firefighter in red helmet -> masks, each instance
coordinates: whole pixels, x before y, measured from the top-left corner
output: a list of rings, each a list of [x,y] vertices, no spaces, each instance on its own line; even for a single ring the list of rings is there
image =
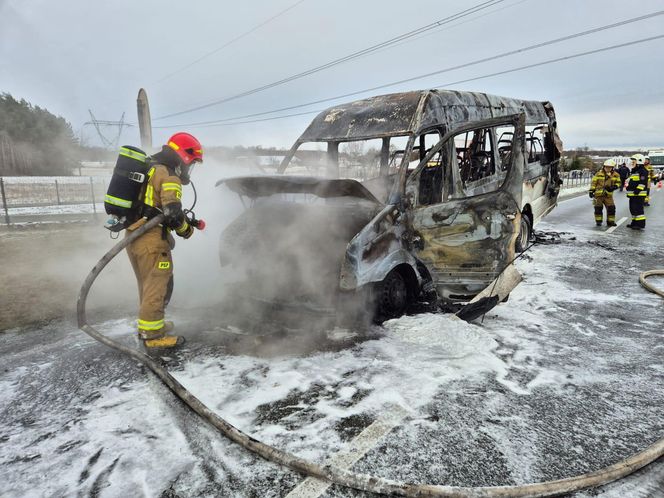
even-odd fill
[[[146,182],[140,195],[142,206],[140,217],[128,227],[128,234],[137,229],[153,217],[161,213],[166,216],[163,224],[153,228],[130,244],[127,250],[138,284],[140,306],[138,320],[138,333],[147,348],[170,348],[182,343],[183,339],[173,334],[169,334],[173,329],[173,322],[163,320],[165,308],[169,301],[173,287],[173,265],[171,251],[175,244],[172,231],[181,237],[187,239],[193,234],[194,228],[185,215],[182,206],[182,185],[189,184],[192,167],[203,160],[203,152],[200,142],[188,133],[181,132],[173,135],[162,148],[162,150],[152,156]]]

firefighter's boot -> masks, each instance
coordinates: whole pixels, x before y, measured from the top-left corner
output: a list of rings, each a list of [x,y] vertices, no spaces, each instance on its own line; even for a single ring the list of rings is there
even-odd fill
[[[153,339],[145,340],[144,343],[146,349],[168,349],[176,347],[181,345],[185,342],[184,338],[180,336],[170,335],[165,335],[161,337]]]
[[[174,325],[172,321],[165,321],[164,325],[161,329],[153,331],[139,330],[139,337],[143,340],[144,346],[148,349],[166,349],[176,347],[182,345],[184,342],[184,338],[176,335],[168,335],[168,333],[174,330]]]

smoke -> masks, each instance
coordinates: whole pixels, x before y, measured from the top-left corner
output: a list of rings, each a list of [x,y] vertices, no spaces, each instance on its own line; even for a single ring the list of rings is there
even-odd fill
[[[328,341],[326,334],[339,323],[345,312],[337,309],[340,267],[347,243],[373,216],[377,206],[352,197],[324,199],[308,194],[277,195],[243,203],[237,194],[224,185],[215,188],[218,179],[256,174],[248,168],[207,161],[194,171],[192,178],[198,194],[194,210],[198,218],[206,221],[207,227],[186,240],[177,237],[174,252],[174,292],[166,312],[167,318],[176,321],[176,330],[195,343],[207,343],[214,346],[229,345],[229,329],[239,332],[229,350],[264,355],[305,352],[323,347],[343,347],[342,343]],[[85,278],[100,258],[116,243],[102,226],[104,215],[95,220],[27,231],[20,235],[3,234],[3,261],[0,269],[5,280],[2,301],[7,304],[0,315],[0,329],[51,319],[75,321],[77,296]],[[111,318],[136,320],[139,306],[136,280],[126,254],[122,251],[101,273],[91,290],[87,304],[88,318],[92,324]],[[184,187],[183,207],[190,207],[194,199],[192,187]],[[350,299],[362,311],[367,311],[358,295]]]
[[[174,274],[174,293],[171,301],[178,307],[207,307],[219,305],[224,299],[228,291],[219,261],[219,239],[224,228],[243,211],[243,206],[237,195],[231,195],[215,185],[219,179],[248,174],[247,170],[207,159],[204,164],[196,166],[191,179],[197,195],[194,211],[197,218],[205,220],[206,226],[204,230],[196,230],[190,239],[184,240],[176,236],[176,246],[173,252]],[[190,208],[194,200],[194,189],[190,187],[183,187],[183,208]]]
[[[72,220],[67,223],[37,225],[23,228],[14,227],[0,233],[0,244],[3,250],[0,260],[0,272],[3,276],[3,284],[0,290],[0,300],[3,304],[0,314],[0,330],[57,319],[75,322],[77,296],[84,280],[97,262],[117,241],[109,239],[109,232],[102,227],[103,217],[92,220]],[[88,302],[87,311],[92,321],[102,318],[133,316],[138,306],[138,295],[135,280],[126,256],[123,252],[107,266],[93,286]]]
[[[240,167],[206,161],[192,176],[198,195],[194,212],[208,224],[203,232],[198,231],[188,240],[178,240],[174,252],[175,288],[170,307],[177,313],[185,311],[205,329],[235,327],[243,333],[262,335],[295,332],[294,341],[289,341],[284,337],[269,345],[270,353],[307,349],[311,342],[320,341],[320,334],[338,324],[339,272],[348,242],[376,214],[376,205],[360,199],[345,197],[323,199],[310,194],[280,194],[253,200],[241,197],[224,185],[214,187],[219,179],[240,176],[255,176],[255,172]],[[182,200],[187,207],[193,199],[191,190],[186,189]],[[366,312],[367,307],[357,306]]]

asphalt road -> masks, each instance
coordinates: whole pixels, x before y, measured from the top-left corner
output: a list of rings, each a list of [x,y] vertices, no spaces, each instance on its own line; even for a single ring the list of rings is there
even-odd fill
[[[255,437],[305,457],[321,461],[351,444],[356,436],[397,405],[404,412],[385,435],[374,443],[352,468],[356,471],[411,482],[470,486],[507,485],[563,478],[595,470],[624,458],[664,437],[663,301],[638,286],[638,271],[664,267],[661,241],[664,230],[664,191],[655,193],[645,232],[635,232],[622,225],[611,233],[594,225],[591,202],[584,196],[562,202],[538,229],[560,233],[560,243],[535,246],[518,265],[525,279],[508,300],[475,325],[464,328],[432,316],[404,318],[386,326],[348,335],[282,338],[278,348],[248,339],[229,340],[213,322],[224,318],[210,309],[204,322],[198,310],[172,309],[190,339],[185,350],[164,359],[180,380],[212,408]],[[64,319],[39,328],[14,329],[0,335],[0,496],[286,496],[304,478],[261,460],[225,440],[190,413],[145,369],[88,338]],[[622,481],[574,497],[664,497],[664,461],[660,460]],[[129,318],[101,324],[110,335],[131,344]],[[331,486],[321,496],[362,496],[366,494]],[[623,194],[617,193],[618,219],[629,215]],[[444,340],[431,342],[431,332],[444,334]]]

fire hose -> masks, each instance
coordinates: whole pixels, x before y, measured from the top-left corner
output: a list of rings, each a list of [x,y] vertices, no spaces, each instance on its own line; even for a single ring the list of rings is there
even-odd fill
[[[186,405],[230,440],[269,461],[282,465],[302,474],[331,482],[346,487],[379,494],[413,497],[483,498],[506,497],[542,497],[555,496],[605,484],[622,478],[649,464],[664,455],[664,437],[644,450],[606,468],[574,477],[559,480],[514,486],[468,487],[405,483],[358,473],[328,465],[320,465],[261,442],[233,426],[210,409],[193,395],[156,361],[141,351],[123,345],[104,336],[87,322],[86,311],[86,301],[92,284],[109,262],[129,244],[163,221],[164,215],[158,215],[120,241],[105,254],[93,268],[82,285],[77,302],[77,316],[79,328],[90,336],[103,344],[123,353],[146,366]],[[649,288],[645,280],[647,276],[664,274],[664,269],[641,274],[641,284]],[[662,291],[652,290],[661,296],[664,297]]]
[[[642,286],[649,291],[658,295],[664,298],[664,292],[646,281],[647,278],[651,276],[664,276],[664,268],[659,270],[652,270],[641,273],[639,277],[639,281]]]

